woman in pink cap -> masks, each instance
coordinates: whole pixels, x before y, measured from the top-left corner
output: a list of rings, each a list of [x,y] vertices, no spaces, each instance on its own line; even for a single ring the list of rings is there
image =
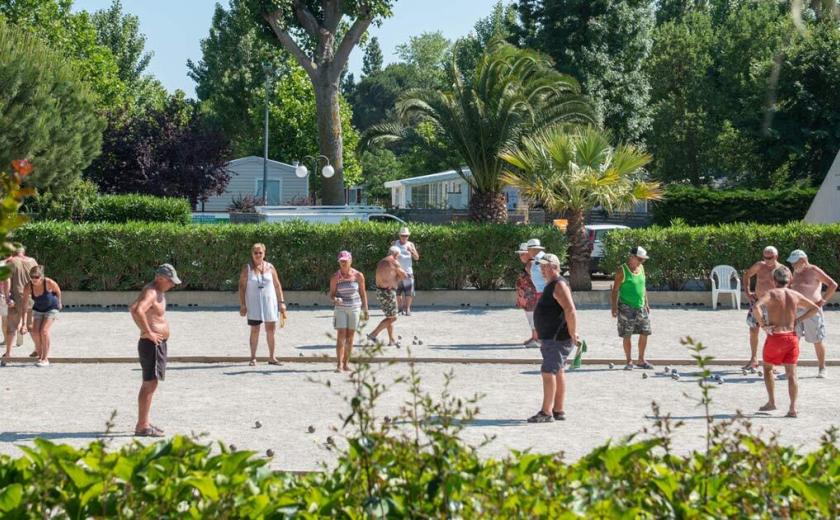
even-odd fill
[[[368,305],[365,287],[365,279],[362,273],[352,268],[352,254],[347,251],[341,251],[338,256],[339,269],[332,277],[330,281],[330,295],[334,304],[334,327],[337,332],[337,341],[336,345],[337,365],[336,372],[349,371],[349,362],[354,342],[355,333],[361,320],[366,322],[368,318]]]

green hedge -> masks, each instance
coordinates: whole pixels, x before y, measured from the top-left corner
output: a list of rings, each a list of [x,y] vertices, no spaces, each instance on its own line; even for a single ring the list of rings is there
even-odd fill
[[[780,224],[801,220],[805,215],[817,192],[816,188],[796,188],[784,190],[719,190],[678,186],[672,186],[667,189],[665,198],[653,205],[654,224],[667,226],[675,219],[682,219],[687,225],[708,225],[743,222],[755,222],[765,224]]]
[[[27,245],[28,252],[46,266],[47,274],[56,279],[65,290],[136,290],[148,281],[155,265],[172,262],[184,282],[183,288],[191,290],[236,290],[240,267],[248,261],[251,244],[264,242],[268,249],[268,260],[277,267],[285,288],[296,290],[325,290],[337,267],[336,256],[342,248],[353,252],[355,267],[364,272],[372,285],[375,265],[386,253],[399,228],[388,224],[347,222],[339,225],[295,223],[250,225],[179,225],[154,223],[100,224],[32,223],[16,232],[15,239]],[[412,239],[417,245],[421,258],[414,266],[418,289],[459,289],[471,287],[489,289],[512,287],[521,265],[514,252],[520,243],[532,237],[540,238],[553,253],[565,258],[565,236],[550,227],[460,224],[449,226],[412,225]]]
[[[133,194],[125,195],[97,195],[95,186],[87,181],[81,181],[74,184],[67,192],[58,194],[47,193],[30,198],[25,202],[23,210],[34,221],[54,220],[59,221],[124,223],[132,221],[149,222],[166,222],[186,224],[191,222],[191,207],[186,199]]]
[[[733,266],[741,273],[761,258],[763,248],[771,244],[779,249],[781,263],[793,249],[804,249],[810,260],[836,279],[840,279],[840,225],[820,225],[794,223],[776,226],[749,224],[734,224],[698,227],[678,226],[665,228],[656,226],[645,229],[638,229],[609,233],[605,241],[605,265],[614,268],[624,262],[631,246],[640,245],[648,249],[650,258],[646,264],[646,271],[649,287],[679,290],[690,280],[707,279],[712,268],[717,265],[724,264]]]

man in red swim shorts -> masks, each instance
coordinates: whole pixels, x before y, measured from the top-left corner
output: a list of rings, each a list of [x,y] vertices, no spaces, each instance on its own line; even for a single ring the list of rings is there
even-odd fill
[[[790,407],[786,417],[797,417],[796,402],[798,391],[798,383],[795,370],[799,354],[798,338],[796,334],[796,327],[802,321],[808,320],[819,311],[819,307],[801,294],[787,287],[792,277],[790,270],[786,267],[782,266],[773,270],[772,275],[775,287],[758,299],[752,310],[756,322],[767,334],[763,350],[764,378],[769,400],[759,411],[766,412],[776,409],[775,401],[773,365],[784,365],[790,398]],[[800,308],[806,312],[797,318],[797,312]],[[766,309],[767,322],[762,314],[762,307]]]

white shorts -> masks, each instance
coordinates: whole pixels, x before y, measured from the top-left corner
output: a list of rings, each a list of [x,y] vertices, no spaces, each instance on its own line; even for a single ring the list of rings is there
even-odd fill
[[[349,329],[354,330],[358,327],[361,309],[357,308],[335,307],[334,312],[334,329]]]
[[[796,330],[797,334],[800,338],[804,338],[807,343],[815,343],[824,341],[826,337],[826,333],[823,312],[821,309],[819,312],[807,320],[800,322]],[[804,314],[805,310],[800,310],[796,313],[800,316]]]

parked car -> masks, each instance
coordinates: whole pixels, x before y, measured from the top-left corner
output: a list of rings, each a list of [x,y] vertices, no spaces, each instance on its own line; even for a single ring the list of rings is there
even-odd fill
[[[590,244],[591,257],[590,272],[594,273],[599,272],[604,272],[605,267],[602,264],[605,255],[603,239],[609,233],[616,230],[629,229],[629,227],[623,225],[607,224],[593,224],[585,226]]]
[[[405,221],[393,215],[386,213],[383,207],[375,206],[348,205],[346,206],[257,206],[256,211],[262,221],[271,223],[297,220],[316,223],[339,223],[346,220],[366,222],[395,222],[405,226]]]

